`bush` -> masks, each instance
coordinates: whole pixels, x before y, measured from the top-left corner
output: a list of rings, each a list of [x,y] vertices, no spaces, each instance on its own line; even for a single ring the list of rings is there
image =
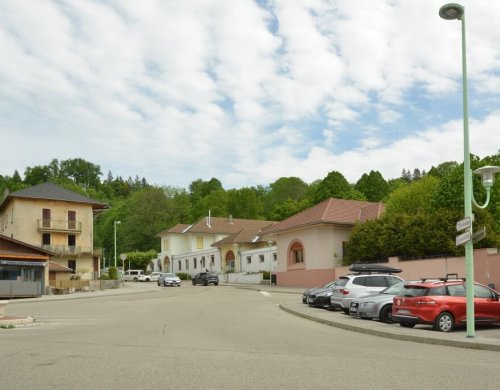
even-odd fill
[[[116,267],[110,267],[108,271],[108,275],[110,280],[118,280],[118,271]]]
[[[263,280],[269,280],[270,278],[270,272],[268,271],[261,271],[263,275]]]
[[[108,273],[101,273],[100,277],[99,275],[99,280],[108,280],[110,279]]]
[[[189,274],[180,272],[176,274],[181,280],[191,280],[191,276]]]

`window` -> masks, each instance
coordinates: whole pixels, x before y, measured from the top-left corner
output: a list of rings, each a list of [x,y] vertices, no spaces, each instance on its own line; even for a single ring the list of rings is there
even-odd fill
[[[164,251],[169,250],[169,239],[164,239],[163,242],[163,249]]]
[[[199,249],[203,249],[203,237],[197,237],[196,244],[196,248]]]
[[[212,255],[210,256],[211,262],[211,266],[214,266],[215,264],[214,255]]]
[[[49,209],[42,209],[42,227],[48,228],[49,226],[50,228],[51,218],[51,210]]]
[[[262,263],[264,262],[264,256],[265,255],[261,254],[259,256],[259,262]]]
[[[303,247],[300,243],[296,242],[292,245],[291,250],[291,263],[294,264],[299,264],[304,263],[304,258]]]
[[[68,229],[76,229],[76,211],[68,211]]]
[[[273,253],[273,261],[277,261],[277,253]]]
[[[479,285],[474,285],[474,297],[477,298],[492,298],[492,294],[489,289]]]
[[[247,256],[246,258],[247,262],[247,264],[251,264],[251,260],[252,260],[251,256]]]
[[[75,272],[76,274],[76,260],[68,260],[68,268],[72,269],[74,274]]]
[[[75,246],[76,244],[76,236],[74,235],[68,235],[68,246]]]
[[[182,268],[181,267],[181,260],[178,260],[178,268],[180,272]]]
[[[193,269],[196,269],[197,267],[197,258],[193,258]]]
[[[462,284],[457,284],[455,285],[449,285],[448,287],[449,295],[452,296],[466,297],[466,293],[465,286]]]
[[[202,256],[201,259],[201,267],[204,268],[206,267],[205,262],[205,256]]]
[[[189,270],[189,259],[185,259],[185,266],[186,270]]]
[[[43,233],[42,236],[42,245],[51,245],[51,235],[48,233]]]

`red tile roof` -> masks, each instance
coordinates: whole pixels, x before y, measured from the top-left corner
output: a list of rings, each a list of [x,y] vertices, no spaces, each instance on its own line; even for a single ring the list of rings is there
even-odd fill
[[[263,234],[269,234],[306,226],[321,224],[353,225],[357,222],[362,222],[380,217],[385,209],[383,203],[376,203],[363,201],[349,200],[330,198],[314,206],[284,220],[267,229],[264,230]]]
[[[221,234],[230,234],[237,233],[243,230],[250,230],[259,231],[276,223],[275,221],[254,220],[246,219],[238,219],[230,217],[226,218],[222,217],[204,217],[192,225],[182,224],[176,225],[169,229],[158,234],[157,236],[167,233],[176,233],[180,234],[185,233]]]

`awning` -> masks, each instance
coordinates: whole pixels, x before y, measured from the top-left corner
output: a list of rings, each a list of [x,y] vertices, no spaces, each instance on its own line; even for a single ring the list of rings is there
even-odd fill
[[[36,262],[24,261],[4,260],[0,260],[0,265],[8,265],[21,266],[40,267],[45,267],[47,263],[43,262]]]

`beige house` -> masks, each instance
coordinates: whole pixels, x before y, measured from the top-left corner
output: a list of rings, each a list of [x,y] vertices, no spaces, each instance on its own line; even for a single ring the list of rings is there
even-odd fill
[[[54,254],[50,259],[54,262],[69,269],[83,279],[92,279],[99,273],[99,257],[94,253],[93,242],[93,227],[94,215],[108,208],[107,204],[98,201],[68,190],[51,183],[44,183],[11,193],[6,192],[0,206],[0,234],[44,249]],[[49,284],[47,269],[45,285]]]
[[[237,219],[230,216],[228,218],[216,217],[206,217],[191,225],[179,224],[157,235],[161,240],[161,251],[159,255],[159,260],[162,270],[178,273],[183,272],[193,275],[206,270],[217,272],[242,272],[241,254],[246,247],[266,246],[266,243],[259,242],[258,232],[276,222],[259,220]],[[252,243],[252,239],[257,240]]]
[[[262,233],[265,241],[275,241],[277,246],[277,256],[278,260],[276,270],[277,285],[285,286],[313,286],[329,282],[335,278],[335,267],[341,266],[350,234],[356,223],[378,218],[384,213],[384,205],[380,203],[330,198],[266,229]]]

